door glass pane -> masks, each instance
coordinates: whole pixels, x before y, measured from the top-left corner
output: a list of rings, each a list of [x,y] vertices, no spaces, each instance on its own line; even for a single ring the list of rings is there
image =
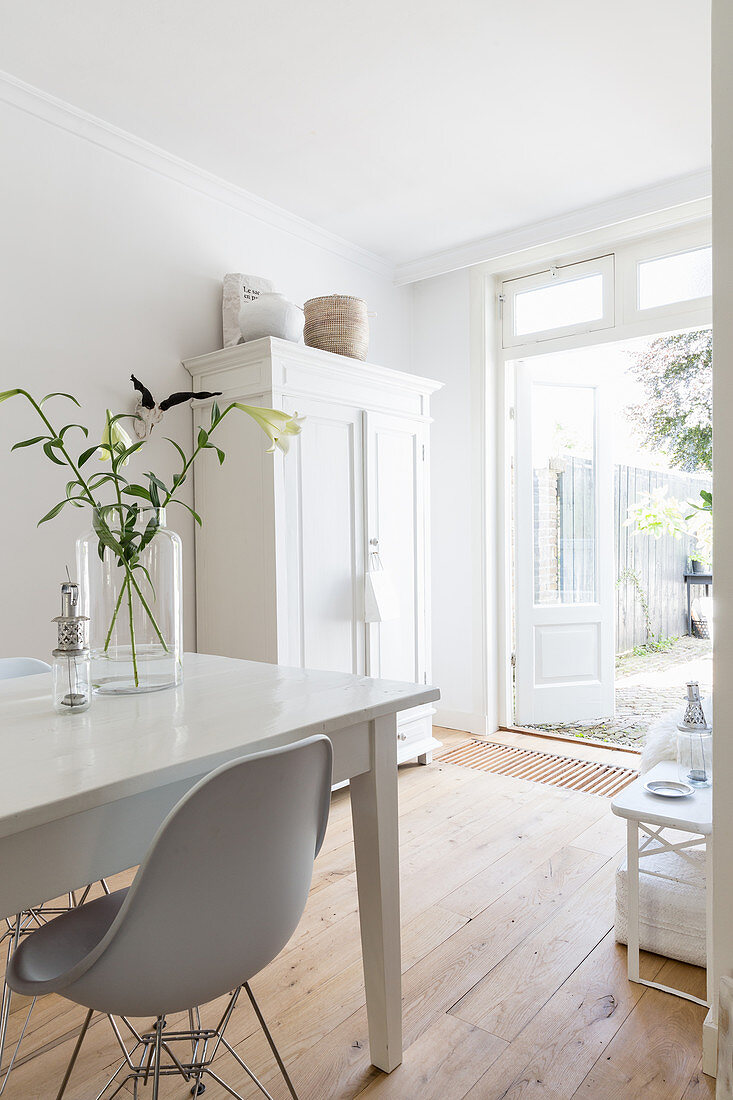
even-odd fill
[[[638,266],[639,308],[643,310],[679,302],[710,296],[712,292],[712,250],[708,247],[674,255],[640,262]]]
[[[532,455],[534,510],[534,596],[536,604],[576,604],[596,601],[596,466],[594,442],[595,428],[595,392],[593,388],[535,383],[532,393]]]
[[[522,336],[603,319],[603,275],[598,273],[577,279],[555,283],[546,286],[517,293],[514,299],[515,335]]]

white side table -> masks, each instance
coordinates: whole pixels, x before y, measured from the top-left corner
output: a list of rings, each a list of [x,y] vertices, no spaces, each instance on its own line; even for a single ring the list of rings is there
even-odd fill
[[[613,799],[611,806],[613,813],[627,820],[628,932],[628,980],[676,995],[707,1007],[711,1004],[713,995],[712,932],[712,788],[698,789],[689,797],[675,799],[652,795],[644,790],[644,783],[656,779],[679,779],[676,762],[666,761],[657,765],[641,779],[636,780]],[[643,859],[663,851],[676,852],[686,858],[685,852],[706,845],[706,941],[707,963],[707,1000],[702,1000],[680,990],[640,978],[639,969],[639,891],[640,873],[663,878],[670,877],[639,866]],[[666,829],[694,834],[692,838],[676,842],[668,840],[663,834]]]

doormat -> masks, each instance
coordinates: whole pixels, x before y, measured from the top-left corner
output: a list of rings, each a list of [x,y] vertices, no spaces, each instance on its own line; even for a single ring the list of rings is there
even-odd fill
[[[440,764],[449,763],[583,792],[612,798],[638,777],[637,771],[594,761],[588,761],[488,742],[472,740],[440,756]]]

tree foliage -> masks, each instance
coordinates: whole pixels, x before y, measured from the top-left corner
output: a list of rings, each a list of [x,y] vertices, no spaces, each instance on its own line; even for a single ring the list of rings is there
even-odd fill
[[[643,404],[629,406],[627,415],[638,428],[646,446],[665,453],[672,465],[686,471],[712,470],[712,330],[704,329],[685,333],[663,336],[656,339],[637,357],[631,368],[634,375],[644,388],[645,400]]]

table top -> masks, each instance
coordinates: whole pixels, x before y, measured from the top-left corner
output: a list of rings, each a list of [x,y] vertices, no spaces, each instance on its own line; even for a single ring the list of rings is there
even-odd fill
[[[691,583],[696,583],[702,585],[708,585],[712,584],[713,576],[711,572],[702,573],[686,572],[684,576],[685,581]]]
[[[679,780],[677,765],[674,761],[665,761],[658,764],[641,778],[633,782],[614,798],[611,805],[613,813],[624,818],[706,835],[712,835],[712,788],[696,789],[692,795],[682,798],[666,798],[651,794],[644,790],[643,784],[651,780],[660,779]]]
[[[305,670],[199,654],[184,655],[184,681],[178,688],[136,695],[95,696],[88,712],[58,715],[52,706],[50,673],[0,681],[0,838],[160,786],[200,775],[237,756],[283,744],[316,733],[332,734],[340,729],[438,699],[440,691],[433,687],[336,673]]]

